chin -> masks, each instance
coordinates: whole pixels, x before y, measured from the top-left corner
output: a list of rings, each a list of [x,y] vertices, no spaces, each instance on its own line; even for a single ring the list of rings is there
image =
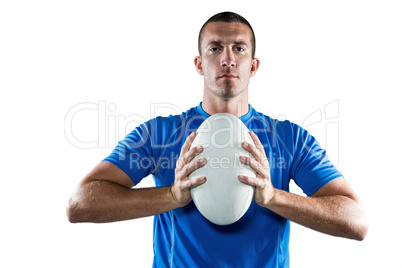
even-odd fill
[[[235,94],[235,92],[231,90],[225,90],[227,89],[220,91],[219,91],[217,95],[222,98],[225,99],[230,99],[237,96],[239,94]]]
[[[220,86],[214,85],[216,86],[210,89],[210,90],[214,95],[226,100],[229,100],[237,96],[242,93],[242,90],[235,86],[231,83],[226,83],[223,85],[218,85]]]
[[[229,98],[227,99],[236,97],[242,93],[242,90],[237,88],[229,87],[231,88],[226,88],[221,91],[221,92],[222,97]]]

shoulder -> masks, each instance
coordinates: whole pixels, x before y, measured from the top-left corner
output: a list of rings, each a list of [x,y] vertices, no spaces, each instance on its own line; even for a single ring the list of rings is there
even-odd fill
[[[300,126],[288,120],[282,120],[276,119],[262,113],[258,112],[254,110],[253,115],[248,123],[254,128],[260,130],[260,132],[266,132],[282,137],[294,136],[297,133],[303,130]]]
[[[285,150],[289,156],[293,156],[298,147],[299,148],[302,147],[305,142],[311,140],[311,137],[306,130],[305,130],[299,125],[288,120],[279,120],[255,111],[252,117],[248,123],[248,128],[256,133],[260,140],[263,145],[268,148],[275,148],[281,150]]]
[[[177,114],[166,116],[158,116],[146,122],[146,124],[150,127],[152,131],[157,132],[162,132],[162,134],[169,134],[166,132],[170,132],[179,129],[177,128],[182,128],[190,121],[192,117],[196,116],[196,113],[195,108],[190,108],[190,109],[186,111],[179,114]]]
[[[157,116],[143,123],[133,130],[127,137],[134,136],[141,137],[142,140],[146,140],[153,149],[162,147],[167,144],[170,144],[174,141],[180,140],[185,137],[188,132],[188,122],[191,122],[191,118],[197,115],[194,107],[186,111],[179,114],[172,115],[166,116]]]

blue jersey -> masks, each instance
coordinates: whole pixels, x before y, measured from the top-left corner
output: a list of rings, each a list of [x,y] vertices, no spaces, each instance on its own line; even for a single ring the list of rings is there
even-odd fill
[[[289,243],[290,221],[269,210],[258,205],[253,201],[244,216],[233,224],[224,226],[215,225],[203,217],[192,202],[184,207],[154,216],[154,258],[153,267],[289,267]],[[330,162],[325,152],[314,138],[299,126],[288,121],[278,121],[259,113],[249,105],[248,113],[239,118],[248,128],[256,133],[264,147],[270,166],[272,184],[275,188],[288,191],[291,178],[309,196],[332,180],[342,176]],[[157,187],[173,185],[174,179],[174,170],[183,144],[187,136],[198,129],[201,123],[210,116],[202,109],[201,104],[179,115],[164,117],[157,117],[142,124],[120,141],[114,150],[105,160],[120,168],[137,184],[146,176],[152,174]]]

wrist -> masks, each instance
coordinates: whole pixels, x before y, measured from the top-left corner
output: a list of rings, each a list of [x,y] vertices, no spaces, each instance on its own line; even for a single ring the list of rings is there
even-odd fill
[[[172,184],[172,185],[168,187],[168,196],[169,202],[173,207],[173,209],[180,208],[178,207],[182,207],[185,206],[181,203],[179,201],[175,195],[173,189],[173,185],[175,184]]]
[[[271,193],[271,198],[270,196],[269,200],[265,206],[266,208],[271,209],[278,204],[278,198],[280,194],[279,190],[273,187],[273,189]]]

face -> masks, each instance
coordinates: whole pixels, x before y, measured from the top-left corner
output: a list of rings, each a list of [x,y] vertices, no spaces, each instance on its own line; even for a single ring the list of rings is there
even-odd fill
[[[227,99],[233,98],[242,94],[247,94],[249,81],[252,76],[254,76],[259,66],[259,60],[252,57],[251,37],[252,33],[248,26],[240,23],[213,22],[206,25],[203,31],[201,42],[201,56],[195,58],[196,69],[200,75],[204,75],[204,94],[212,94],[217,97]]]

